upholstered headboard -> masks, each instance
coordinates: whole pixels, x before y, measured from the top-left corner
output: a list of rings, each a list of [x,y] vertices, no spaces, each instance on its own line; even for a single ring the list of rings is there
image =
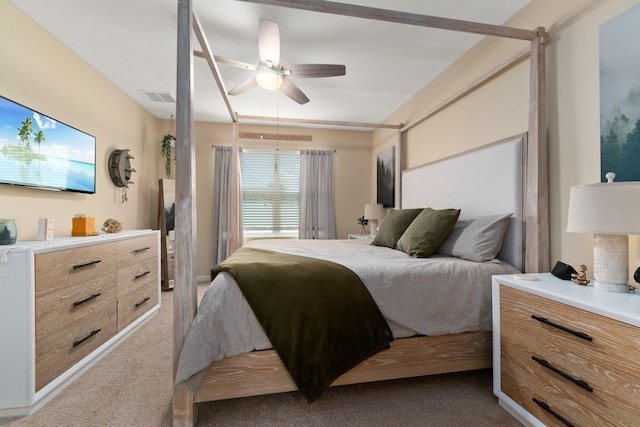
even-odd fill
[[[431,207],[435,209],[461,208],[460,219],[467,219],[494,214],[513,213],[499,257],[522,271],[524,267],[524,232],[523,185],[526,168],[526,134],[489,144],[458,155],[403,171],[402,176],[402,208]]]

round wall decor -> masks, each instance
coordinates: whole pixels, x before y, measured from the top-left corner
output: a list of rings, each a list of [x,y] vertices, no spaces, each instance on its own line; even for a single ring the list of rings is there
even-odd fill
[[[112,152],[109,158],[109,172],[112,182],[118,187],[127,187],[134,182],[131,181],[131,174],[137,171],[131,167],[130,159],[134,158],[129,153],[129,149],[117,149]]]

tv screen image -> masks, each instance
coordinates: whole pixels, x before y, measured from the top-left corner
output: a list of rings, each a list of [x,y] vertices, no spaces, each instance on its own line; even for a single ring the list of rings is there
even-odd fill
[[[19,185],[52,190],[68,191],[95,194],[96,141],[95,137],[24,106],[0,96],[0,183]]]

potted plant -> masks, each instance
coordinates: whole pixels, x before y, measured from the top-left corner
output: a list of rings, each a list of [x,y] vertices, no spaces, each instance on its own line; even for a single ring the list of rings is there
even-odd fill
[[[361,229],[360,234],[365,234],[365,226],[368,225],[369,220],[363,217],[365,216],[362,216],[356,220],[359,225],[361,225]]]
[[[161,154],[165,159],[165,172],[167,177],[171,177],[171,164],[173,147],[175,146],[175,138],[173,130],[173,115],[171,115],[169,128],[169,132],[162,137],[161,142]]]

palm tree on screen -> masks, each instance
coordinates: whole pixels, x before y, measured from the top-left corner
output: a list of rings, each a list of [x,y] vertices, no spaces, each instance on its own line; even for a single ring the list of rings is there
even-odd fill
[[[25,146],[29,144],[30,135],[33,133],[33,123],[30,117],[26,117],[24,121],[22,122],[20,127],[18,130],[18,135],[20,140]]]

